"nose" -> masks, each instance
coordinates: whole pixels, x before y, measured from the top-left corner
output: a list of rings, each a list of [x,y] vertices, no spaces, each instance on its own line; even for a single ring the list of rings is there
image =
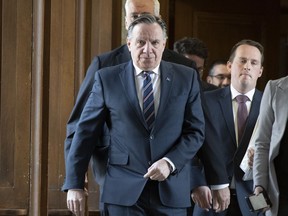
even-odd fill
[[[245,66],[244,64],[244,69],[249,70],[250,70],[251,66],[251,62],[250,61],[246,61]]]
[[[151,50],[152,47],[150,43],[146,43],[144,47],[143,53],[144,52],[148,54],[150,53],[152,49]]]

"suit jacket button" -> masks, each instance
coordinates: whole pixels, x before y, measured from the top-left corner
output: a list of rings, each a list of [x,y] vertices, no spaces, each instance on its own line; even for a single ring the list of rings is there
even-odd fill
[[[150,135],[150,140],[153,140],[154,138],[154,136],[152,135]]]
[[[152,162],[150,161],[148,161],[148,165],[151,166],[152,164]]]

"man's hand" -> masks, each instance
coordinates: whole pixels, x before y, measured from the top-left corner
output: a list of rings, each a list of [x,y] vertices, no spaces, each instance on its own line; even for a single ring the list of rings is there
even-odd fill
[[[252,168],[253,167],[254,153],[254,149],[253,148],[249,148],[248,151],[248,164],[249,168]]]
[[[85,212],[85,196],[87,196],[87,193],[83,190],[76,190],[70,189],[72,190],[68,190],[67,197],[67,205],[68,209],[72,212],[77,216],[84,216]]]
[[[205,210],[205,211],[209,211],[210,208],[211,210],[212,200],[212,196],[210,188],[206,186],[200,186],[196,188],[192,191],[191,197],[194,203]]]
[[[169,163],[164,159],[160,159],[154,163],[149,167],[147,172],[144,176],[144,178],[150,178],[151,180],[162,181],[163,181],[169,176],[170,172]]]
[[[261,186],[256,186],[254,190],[254,194],[258,196],[260,193],[264,191],[264,188]],[[262,211],[263,213],[270,209],[270,205],[268,208],[264,208]]]
[[[230,192],[229,187],[226,187],[226,188],[214,190],[212,190],[213,206],[213,208],[217,213],[223,211],[227,209],[230,203]]]
[[[254,190],[254,194],[256,195],[260,195],[258,194],[261,193],[263,190],[264,189],[260,186],[256,186]]]

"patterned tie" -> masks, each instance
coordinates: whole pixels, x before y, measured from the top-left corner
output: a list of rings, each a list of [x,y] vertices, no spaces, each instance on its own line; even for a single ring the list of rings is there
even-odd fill
[[[238,104],[237,118],[238,136],[238,143],[240,143],[241,139],[242,138],[245,127],[246,120],[248,115],[248,111],[247,109],[246,102],[250,99],[245,95],[239,95],[235,97]]]
[[[143,71],[143,75],[144,79],[143,84],[143,109],[144,117],[150,131],[152,129],[155,119],[154,97],[153,94],[153,87],[151,79],[150,74],[154,72],[151,71]]]

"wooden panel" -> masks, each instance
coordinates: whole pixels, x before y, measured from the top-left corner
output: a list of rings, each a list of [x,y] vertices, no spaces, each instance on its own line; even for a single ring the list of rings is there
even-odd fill
[[[50,57],[48,64],[49,64],[49,121],[48,123],[49,127],[48,144],[49,142],[48,177],[48,209],[66,209],[66,194],[60,191],[63,183],[65,175],[64,158],[64,143],[66,132],[65,126],[73,105],[74,101],[75,73],[75,54],[76,50],[75,39],[76,41],[75,23],[76,1],[68,0],[52,0],[50,14],[51,12],[50,39],[50,53],[48,53]]]
[[[91,17],[91,25],[87,27],[90,29],[91,35],[91,39],[89,42],[88,46],[91,46],[91,52],[89,60],[90,60],[96,55],[98,55],[104,52],[110,51],[112,48],[112,40],[113,34],[111,33],[115,30],[112,29],[112,16],[118,15],[121,13],[121,9],[115,7],[115,15],[113,11],[112,13],[112,8],[117,6],[121,6],[120,1],[116,4],[111,0],[102,0],[94,1],[92,0],[91,7],[90,6],[92,16]],[[118,28],[120,27],[121,23],[121,18],[117,17],[118,22]],[[114,32],[120,36],[119,28],[118,32]],[[120,38],[118,38],[118,42],[120,42]],[[121,44],[116,44],[117,47]],[[87,63],[90,64],[90,61]]]
[[[32,9],[32,1],[26,1],[11,0],[7,1],[2,1],[1,14],[2,18],[1,23],[1,77],[0,116],[1,120],[0,139],[0,211],[1,215],[4,209],[11,211],[18,208],[22,213],[27,211],[29,204],[29,162],[30,140],[30,121],[31,79],[31,55],[32,21],[31,17]]]
[[[50,27],[50,39],[48,64],[49,70],[49,128],[48,143],[49,147],[48,176],[48,209],[51,209],[49,213],[51,215],[62,214],[67,209],[66,204],[66,194],[61,191],[61,187],[63,183],[65,175],[64,158],[64,142],[66,134],[66,123],[72,110],[78,91],[92,58],[96,55],[111,49],[112,27],[112,17],[111,13],[112,9],[112,0],[91,1],[71,0],[52,0],[49,12],[51,21]],[[89,181],[89,192],[88,205],[89,211],[98,211],[99,190],[94,180],[90,171],[88,175]]]

